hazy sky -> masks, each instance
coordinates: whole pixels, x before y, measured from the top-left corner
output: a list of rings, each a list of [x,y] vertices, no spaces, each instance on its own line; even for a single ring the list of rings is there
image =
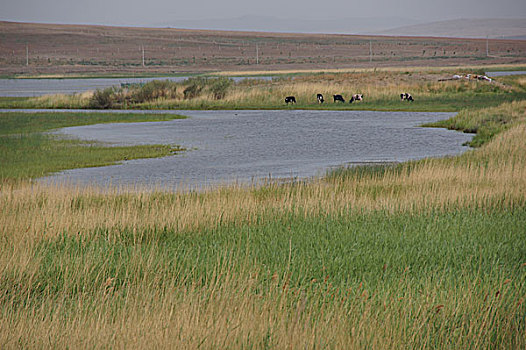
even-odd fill
[[[338,18],[398,17],[411,18],[424,22],[445,19],[472,18],[526,18],[526,0],[347,0],[261,0],[257,1],[245,0],[70,0],[0,0],[0,20],[57,23],[77,23],[127,25],[154,25],[182,19],[201,19],[230,18],[248,15],[273,16],[283,18],[325,19]]]

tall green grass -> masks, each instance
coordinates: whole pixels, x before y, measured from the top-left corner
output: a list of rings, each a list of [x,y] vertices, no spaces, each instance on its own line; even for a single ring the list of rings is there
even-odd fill
[[[221,225],[194,232],[175,232],[170,230],[122,231],[118,235],[102,230],[76,236],[68,234],[37,244],[25,254],[24,265],[7,265],[1,271],[0,288],[6,292],[0,299],[1,324],[0,343],[6,346],[38,347],[42,346],[127,347],[152,345],[165,348],[181,346],[193,348],[245,347],[404,348],[485,348],[498,349],[521,348],[526,345],[526,308],[524,302],[526,287],[526,214],[524,210],[487,212],[454,209],[447,212],[393,215],[383,212],[363,214],[349,212],[333,216],[310,218],[269,213],[271,218],[252,225]],[[16,252],[8,250],[1,253],[6,260]],[[30,327],[28,332],[20,332],[23,326]]]
[[[269,212],[256,224],[227,224],[192,232],[176,232],[169,230],[156,229],[132,232],[125,229],[116,234],[103,230],[97,230],[79,237],[67,234],[50,241],[46,240],[35,248],[36,261],[41,261],[38,280],[32,281],[38,289],[59,290],[73,297],[78,290],[63,290],[68,278],[62,267],[82,265],[89,273],[80,277],[88,291],[98,287],[104,274],[114,276],[119,287],[127,288],[129,283],[137,274],[151,278],[169,279],[180,276],[190,280],[197,280],[205,284],[213,278],[218,264],[228,260],[230,273],[237,274],[253,269],[261,274],[257,281],[264,284],[274,274],[286,278],[289,284],[296,287],[309,286],[315,280],[319,283],[328,282],[339,288],[357,287],[361,283],[372,289],[395,286],[404,269],[416,287],[434,275],[452,288],[457,282],[489,276],[505,279],[515,276],[517,284],[525,284],[526,270],[521,266],[526,260],[526,211],[520,209],[515,212],[500,210],[490,213],[480,210],[456,210],[452,207],[451,211],[392,215],[382,211],[364,214],[350,212],[313,218]],[[130,271],[128,266],[135,266],[138,270]],[[86,263],[94,265],[87,268]]]

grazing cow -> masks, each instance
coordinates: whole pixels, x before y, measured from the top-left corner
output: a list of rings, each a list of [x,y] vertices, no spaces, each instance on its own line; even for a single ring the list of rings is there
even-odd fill
[[[351,103],[355,101],[362,101],[363,99],[363,94],[356,94],[352,95],[352,96],[349,102],[350,103]]]
[[[345,103],[345,101],[343,97],[341,96],[343,95],[339,95],[340,94],[336,95],[333,95],[334,103],[337,101],[339,101],[343,103]]]
[[[322,104],[324,101],[323,95],[318,93],[317,96],[317,100],[319,104]]]
[[[296,100],[294,96],[288,96],[286,97],[285,98],[285,102],[288,106],[289,103],[295,104],[296,102]]]
[[[402,101],[405,100],[409,101],[414,102],[414,100],[411,94],[407,93],[404,93],[400,94],[400,96]]]
[[[492,82],[492,79],[484,75],[475,75],[467,74],[466,77],[469,80],[484,80],[490,82]]]

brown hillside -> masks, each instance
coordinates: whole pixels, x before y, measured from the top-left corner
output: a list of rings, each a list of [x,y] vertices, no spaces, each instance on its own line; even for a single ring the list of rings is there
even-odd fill
[[[160,28],[112,27],[104,26],[37,24],[26,23],[0,22],[0,75],[20,74],[123,73],[179,73],[227,70],[231,71],[379,67],[476,65],[487,64],[526,64],[526,40],[489,40],[489,56],[486,55],[486,39],[466,39],[419,37],[402,37],[272,33],[191,30]],[[29,65],[26,64],[26,46],[29,54]],[[144,47],[144,67],[142,63],[142,47]],[[256,50],[259,55],[256,63]]]

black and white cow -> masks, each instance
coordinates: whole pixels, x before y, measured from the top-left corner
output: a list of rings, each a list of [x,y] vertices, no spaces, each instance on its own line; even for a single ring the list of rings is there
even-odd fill
[[[355,101],[362,101],[363,99],[363,94],[356,94],[352,95],[352,96],[349,102],[350,103],[351,103]]]
[[[334,103],[337,101],[339,101],[343,103],[345,102],[344,97],[343,99],[342,95],[336,94],[338,95],[333,95]]]
[[[295,104],[296,102],[295,96],[289,96],[285,97],[285,102],[288,106],[289,103]]]
[[[319,104],[322,104],[324,101],[323,95],[318,93],[317,96],[317,100]]]
[[[409,101],[414,102],[414,100],[411,94],[407,93],[403,92],[405,93],[400,94],[401,99],[402,101],[405,100]]]

